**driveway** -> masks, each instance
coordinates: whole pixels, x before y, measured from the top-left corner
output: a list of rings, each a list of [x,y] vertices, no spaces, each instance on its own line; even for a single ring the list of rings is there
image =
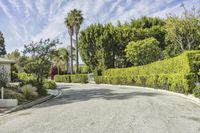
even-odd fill
[[[0,132],[3,133],[200,133],[200,106],[185,98],[155,90],[135,87],[128,87],[104,85],[86,84],[67,84],[63,90],[63,95],[29,109],[9,114],[0,118]]]

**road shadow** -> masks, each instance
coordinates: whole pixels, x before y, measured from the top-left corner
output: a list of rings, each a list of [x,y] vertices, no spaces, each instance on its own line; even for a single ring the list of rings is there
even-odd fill
[[[148,97],[153,97],[159,95],[164,95],[159,93],[143,92],[137,92],[121,93],[117,93],[113,90],[101,88],[99,89],[75,90],[65,90],[61,96],[57,98],[51,100],[47,102],[37,106],[34,107],[38,108],[52,106],[56,105],[67,104],[78,102],[87,101],[92,99],[96,99],[113,100],[124,100],[129,99],[135,97],[143,96]]]

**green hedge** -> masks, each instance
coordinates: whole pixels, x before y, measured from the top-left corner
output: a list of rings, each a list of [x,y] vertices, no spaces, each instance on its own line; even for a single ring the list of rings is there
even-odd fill
[[[188,51],[176,57],[159,61],[146,65],[136,67],[124,68],[111,69],[105,70],[102,72],[102,76],[95,76],[95,82],[98,84],[102,83],[111,84],[119,84],[143,86],[164,89],[181,93],[192,93],[193,89],[195,88],[195,84],[197,80],[197,75],[199,67],[200,51]]]
[[[60,82],[69,83],[71,82],[70,75],[55,75],[54,79],[56,82]]]
[[[87,74],[75,74],[71,75],[56,75],[54,78],[55,81],[58,82],[71,83],[71,82],[74,83],[87,83],[88,81],[88,79]]]
[[[200,98],[200,85],[197,85],[193,91],[193,93],[196,97]]]
[[[89,73],[89,67],[85,65],[83,66],[81,66],[79,67],[79,71],[81,74],[85,74]]]
[[[179,73],[183,73],[187,74],[193,72],[197,73],[196,72],[196,69],[194,69],[194,63],[196,55],[200,53],[200,51],[188,51],[176,57],[159,61],[146,65],[136,67],[122,68],[114,69],[110,69],[103,71],[103,76],[116,76],[120,75],[122,76],[137,75],[141,75],[158,74],[168,74]]]
[[[88,78],[86,74],[74,74],[76,75],[71,75],[71,82],[74,83],[87,83],[88,82]]]
[[[176,92],[183,93],[191,93],[193,88],[195,87],[196,75],[194,74],[186,74],[188,75],[180,74],[161,74],[159,75],[137,75],[129,77],[113,76],[108,77],[104,76],[97,76],[94,78],[96,83],[99,84],[103,83],[110,84],[131,85],[142,86],[146,87],[159,88]]]

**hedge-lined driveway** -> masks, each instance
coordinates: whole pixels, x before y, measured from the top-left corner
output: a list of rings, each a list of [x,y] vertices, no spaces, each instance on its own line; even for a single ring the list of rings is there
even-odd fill
[[[3,133],[200,133],[200,106],[185,98],[170,94],[150,89],[132,87],[112,86],[106,85],[84,84],[67,84],[61,96],[29,109],[6,115],[7,116],[0,117],[0,132]]]

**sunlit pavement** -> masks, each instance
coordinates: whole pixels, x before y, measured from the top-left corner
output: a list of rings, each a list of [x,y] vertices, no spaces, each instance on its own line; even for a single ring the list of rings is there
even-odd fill
[[[200,133],[200,106],[187,99],[170,94],[153,90],[134,87],[125,87],[104,85],[86,84],[67,84],[61,96],[39,105],[32,108],[3,116],[0,117],[0,132],[3,133]]]

